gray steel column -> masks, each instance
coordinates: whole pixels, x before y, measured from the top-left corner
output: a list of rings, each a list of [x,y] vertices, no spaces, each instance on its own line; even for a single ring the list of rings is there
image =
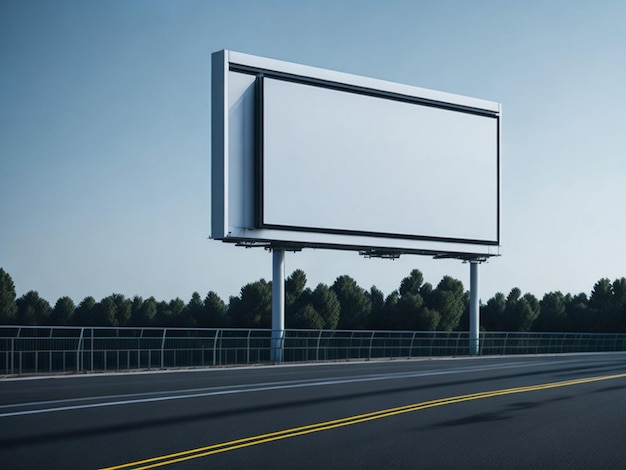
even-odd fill
[[[285,249],[272,249],[273,261],[272,294],[272,330],[270,359],[274,362],[283,362],[283,349],[285,321],[285,278],[284,274],[285,256]]]
[[[469,341],[469,347],[470,355],[474,356],[479,354],[479,327],[480,323],[479,306],[479,272],[478,274],[479,261],[473,259],[470,263],[470,298]]]

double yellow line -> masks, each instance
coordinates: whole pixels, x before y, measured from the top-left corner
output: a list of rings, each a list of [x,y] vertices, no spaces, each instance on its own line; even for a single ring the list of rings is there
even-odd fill
[[[397,415],[450,404],[505,395],[535,391],[622,378],[626,378],[626,373],[612,375],[583,378],[560,382],[549,383],[455,396],[387,409],[318,423],[230,441],[180,452],[128,463],[111,467],[107,467],[100,470],[118,470],[122,469],[145,470],[221,453],[270,442],[361,423]]]

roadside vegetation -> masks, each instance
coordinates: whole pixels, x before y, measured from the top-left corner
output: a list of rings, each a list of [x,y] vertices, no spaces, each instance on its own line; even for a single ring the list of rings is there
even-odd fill
[[[263,279],[242,286],[239,296],[233,296],[226,302],[211,290],[204,297],[195,291],[187,302],[179,298],[168,300],[135,296],[130,298],[114,293],[98,301],[89,295],[76,304],[70,297],[63,296],[52,305],[32,289],[17,299],[14,283],[9,273],[0,268],[0,325],[61,326],[65,325],[88,326],[136,327],[267,328],[271,327],[271,283]],[[462,282],[445,275],[436,286],[424,281],[422,273],[417,268],[402,280],[398,288],[386,295],[375,286],[365,290],[350,276],[340,275],[331,286],[321,283],[313,288],[308,287],[305,271],[295,270],[286,280],[286,328],[403,330],[442,331],[468,330],[469,293],[465,291]],[[583,293],[573,295],[556,292],[547,293],[540,299],[515,287],[506,295],[498,293],[481,305],[481,329],[488,331],[595,332],[611,333],[626,332],[626,277],[614,281],[604,278],[596,282],[589,296]]]

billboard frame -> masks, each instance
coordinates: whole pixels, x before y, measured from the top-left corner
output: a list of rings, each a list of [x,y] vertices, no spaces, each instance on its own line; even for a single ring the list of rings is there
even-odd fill
[[[499,255],[500,237],[500,157],[501,107],[499,103],[426,89],[229,51],[221,50],[212,55],[212,161],[211,238],[244,246],[281,247],[288,250],[298,251],[304,248],[317,248],[356,251],[367,256],[397,257],[403,254],[427,255],[439,258],[482,259]],[[263,82],[267,78],[283,81],[441,109],[480,116],[495,120],[495,182],[491,181],[495,194],[491,195],[495,207],[493,216],[494,236],[487,240],[456,237],[384,232],[366,232],[342,228],[287,226],[264,222],[263,217],[264,119]],[[247,150],[239,151],[234,148],[232,133],[241,124],[232,120],[232,74],[250,77],[253,97],[248,97],[247,120],[254,130],[248,132]],[[237,175],[243,165],[248,173],[247,180]],[[471,191],[473,182],[469,180],[464,191]]]

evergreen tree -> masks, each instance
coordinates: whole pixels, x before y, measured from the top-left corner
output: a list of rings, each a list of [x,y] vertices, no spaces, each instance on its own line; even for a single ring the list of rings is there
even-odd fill
[[[161,327],[171,327],[175,326],[175,319],[169,303],[166,301],[162,300],[157,302],[157,310],[154,322],[154,326]]]
[[[387,299],[385,308],[389,311],[390,321],[389,325],[391,329],[398,330],[435,330],[441,317],[432,304],[433,292],[432,286],[428,283],[423,284],[423,274],[418,270],[414,268],[409,275],[402,280],[398,292]]]
[[[78,326],[93,326],[95,321],[95,316],[96,302],[93,296],[86,296],[81,302],[76,309],[71,323]]]
[[[271,284],[262,279],[256,282],[248,284],[241,288],[240,296],[230,298],[229,307],[229,316],[233,326],[240,328],[271,328]]]
[[[300,329],[324,329],[324,320],[320,314],[315,309],[312,305],[307,303],[299,307],[288,320],[287,328]]]
[[[204,323],[204,317],[206,316],[204,303],[199,293],[197,292],[193,292],[190,300],[186,306],[180,326],[191,328],[195,328]]]
[[[441,320],[441,314],[436,310],[431,309],[426,307],[426,308],[421,309],[419,316],[416,317],[416,324],[414,329],[418,331],[435,331]]]
[[[558,332],[569,331],[570,327],[566,310],[566,297],[560,292],[550,292],[545,294],[540,303],[540,312],[536,320],[533,325],[533,331],[546,332]]]
[[[129,323],[130,326],[139,327],[146,327],[153,326],[154,324],[157,313],[157,300],[153,297],[144,300],[138,296],[134,296],[131,302],[131,317]]]
[[[125,296],[121,294],[113,294],[110,296],[115,306],[115,318],[114,322],[115,326],[123,327],[128,325],[131,317],[131,301],[125,298]]]
[[[226,305],[219,295],[213,291],[210,291],[204,299],[204,315],[199,324],[200,327],[211,328],[227,327],[227,318],[228,310]]]
[[[323,283],[319,283],[310,296],[310,300],[311,304],[315,310],[323,319],[323,329],[335,330],[338,327],[341,310],[341,306],[336,294],[332,289]]]
[[[338,329],[360,329],[364,328],[371,311],[371,302],[367,295],[365,290],[358,286],[355,280],[346,274],[338,277],[332,287],[333,291],[338,298],[341,310],[338,325]]]
[[[396,304],[391,327],[395,330],[416,330],[423,331],[431,328],[427,327],[431,325],[434,330],[437,324],[432,325],[432,311],[425,312],[424,301],[420,293],[416,293],[405,291],[398,299]],[[423,314],[425,317],[421,318]]]
[[[619,289],[621,288],[619,280],[612,284],[608,278],[602,278],[594,286],[588,302],[589,313],[593,320],[591,327],[591,331],[598,332],[614,332],[621,331],[622,313],[614,291],[614,285]]]
[[[183,300],[177,297],[171,300],[168,305],[168,309],[170,313],[171,324],[170,326],[178,327],[184,324],[186,320],[185,316],[186,312],[186,306]]]
[[[419,294],[422,287],[423,281],[423,275],[418,269],[414,269],[407,277],[403,278],[400,285],[399,292],[400,296],[403,296],[407,294]]]
[[[385,298],[383,292],[379,290],[376,286],[372,286],[368,294],[371,305],[371,312],[368,324],[368,327],[374,329],[385,329],[386,325]]]
[[[287,313],[292,309],[294,309],[300,297],[305,290],[306,282],[306,276],[303,270],[297,269],[285,280],[285,308]]]
[[[130,319],[127,325],[132,327],[143,326],[140,322],[141,310],[143,303],[143,299],[139,296],[135,295],[130,302]]]
[[[52,310],[49,304],[45,299],[41,298],[37,292],[31,290],[18,299],[16,301],[17,308],[16,323],[20,325],[30,325],[35,326],[42,325],[46,325]]]
[[[157,302],[155,298],[151,296],[143,301],[141,306],[139,318],[140,320],[139,326],[150,326],[154,325],[158,310],[157,306]]]
[[[613,284],[613,307],[616,312],[616,332],[626,332],[626,278],[623,277],[615,280]]]
[[[74,303],[71,298],[67,296],[63,296],[57,300],[50,316],[50,325],[66,325],[70,324],[74,315],[76,307]]]
[[[90,326],[110,327],[118,327],[117,310],[116,300],[111,296],[107,296],[97,303],[93,311],[92,322]]]
[[[386,297],[384,306],[383,310],[384,314],[380,328],[391,330],[398,328],[397,323],[397,308],[399,300],[399,294],[398,290],[394,290]]]
[[[504,331],[530,331],[533,323],[538,316],[540,307],[539,302],[532,294],[526,294],[522,297],[520,288],[515,287],[511,291],[506,301],[504,316],[505,322],[504,327]]]
[[[581,293],[574,296],[567,294],[565,297],[565,305],[568,325],[570,325],[570,331],[581,332],[588,332],[593,330],[590,327],[592,323],[589,313],[588,304],[588,298],[585,293]]]
[[[443,331],[453,331],[458,327],[461,316],[469,300],[464,290],[462,282],[449,276],[444,276],[432,294],[432,304],[434,308],[440,315],[440,320],[436,329]]]
[[[481,319],[482,327],[487,331],[505,331],[507,327],[505,316],[506,306],[506,299],[503,293],[499,292],[495,294],[495,296],[488,300],[487,304],[481,308]]]
[[[9,324],[14,323],[17,315],[16,292],[12,277],[0,267],[0,325]]]

